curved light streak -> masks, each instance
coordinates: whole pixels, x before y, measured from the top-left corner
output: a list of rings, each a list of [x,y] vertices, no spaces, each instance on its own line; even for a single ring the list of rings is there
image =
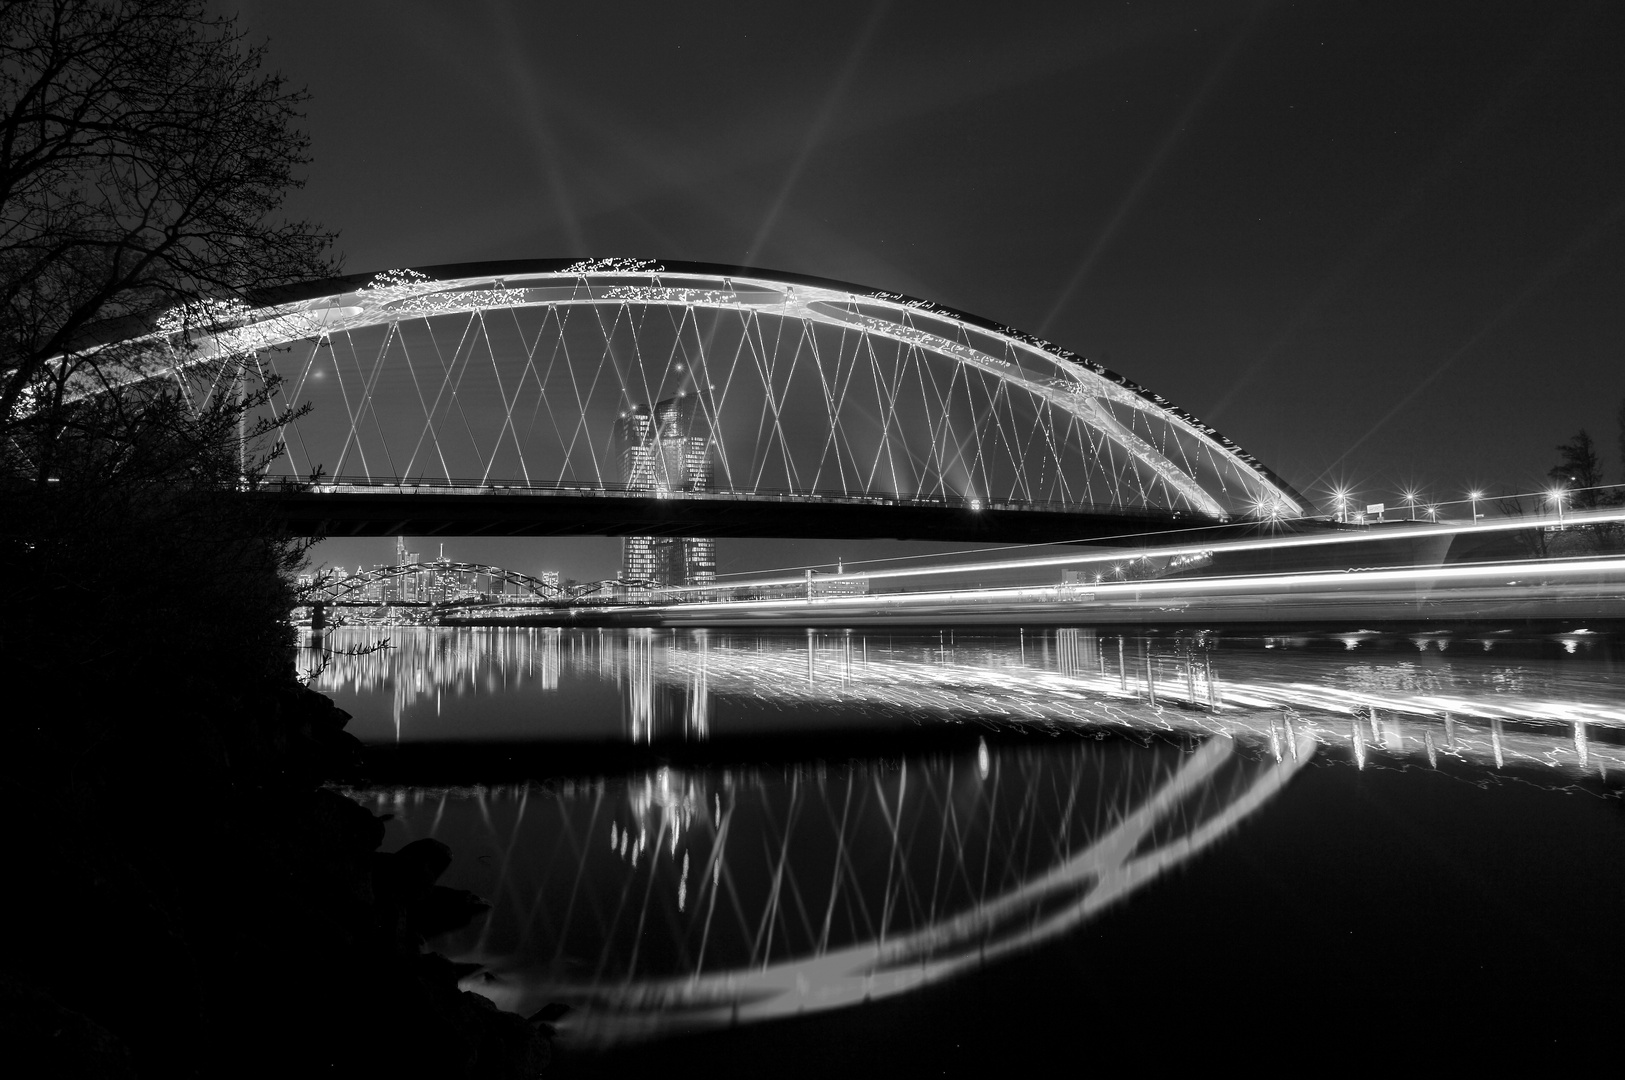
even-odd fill
[[[662,625],[763,626],[799,624],[859,626],[884,623],[979,622],[987,625],[1122,624],[1199,624],[1217,621],[1268,623],[1284,618],[1401,618],[1419,613],[1426,617],[1515,618],[1625,618],[1625,556],[1590,559],[1549,560],[1382,569],[1191,577],[1035,586],[936,589],[845,595],[833,589],[811,596],[723,600],[702,599],[625,609],[625,618]],[[598,618],[596,611],[572,611],[573,617]]]
[[[957,563],[939,562],[923,566],[819,574],[820,582],[901,580],[911,578],[1055,568],[1071,566],[1116,564],[1147,550],[1161,558],[1172,558],[1321,548],[1386,541],[1401,544],[1423,539],[1450,538],[1466,534],[1488,534],[1565,527],[1592,526],[1625,522],[1625,509],[1602,510],[1568,513],[1561,520],[1554,516],[1535,516],[1503,520],[1409,527],[1385,531],[1363,529],[1305,536],[1283,536],[1183,544],[1159,544],[1153,549],[1111,550],[1104,552],[1085,550],[1073,553]],[[733,578],[706,586],[667,586],[661,591],[673,594],[790,585],[805,581],[798,575],[762,575]],[[1142,533],[1101,540],[1108,543],[1115,539],[1126,545],[1145,538]]]

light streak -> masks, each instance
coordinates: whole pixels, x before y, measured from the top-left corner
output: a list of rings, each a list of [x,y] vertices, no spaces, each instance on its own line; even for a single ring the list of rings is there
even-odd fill
[[[1024,603],[1069,603],[1079,619],[1086,619],[1092,606],[1125,599],[1139,601],[1147,597],[1177,597],[1227,592],[1262,598],[1316,585],[1335,585],[1335,592],[1346,593],[1361,587],[1449,583],[1459,585],[1474,581],[1504,582],[1508,575],[1569,578],[1590,575],[1616,575],[1616,587],[1625,581],[1625,556],[1569,562],[1539,561],[1400,569],[1273,574],[1189,579],[1103,582],[1092,587],[1092,598],[1070,597],[1066,586],[1021,587],[875,594],[853,597],[833,595],[816,599],[812,605],[827,612],[840,609],[895,614],[912,607]],[[810,610],[806,599],[775,600],[704,601],[644,608],[650,615],[692,617],[699,615],[787,610],[804,614]],[[1625,599],[1625,590],[1616,599]]]
[[[1382,532],[1363,531],[1343,532],[1328,535],[1180,544],[1156,547],[1152,553],[1159,557],[1168,557],[1298,549],[1392,540],[1396,542],[1473,533],[1511,532],[1560,526],[1576,526],[1625,522],[1625,508],[1566,513],[1562,516],[1514,518],[1486,522],[1415,525]],[[1128,557],[1121,549],[1100,553],[1085,553],[869,571],[858,571],[824,576],[824,580],[880,580],[1035,569],[1094,564],[1117,563]],[[777,576],[725,582],[705,587],[708,591],[790,585],[803,581],[801,577]],[[662,591],[676,593],[700,591],[700,587],[671,586]],[[1191,585],[1198,580],[1219,579],[1179,579],[1178,585]]]

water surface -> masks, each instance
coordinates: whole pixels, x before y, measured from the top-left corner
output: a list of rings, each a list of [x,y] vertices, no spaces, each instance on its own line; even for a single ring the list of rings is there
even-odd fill
[[[329,644],[343,651],[388,636],[394,648],[362,656],[331,655],[316,684],[355,715],[350,729],[376,748],[421,747],[411,780],[353,792],[391,818],[391,842],[436,835],[458,854],[446,882],[492,900],[490,916],[434,946],[480,968],[464,985],[522,1014],[564,1002],[565,1069],[610,1070],[700,1053],[726,1074],[750,1073],[760,1054],[794,1048],[775,1068],[797,1074],[883,1064],[965,1071],[1066,1044],[1079,1008],[1120,1040],[1157,1046],[1162,1025],[1213,1038],[1232,994],[1281,1023],[1288,1042],[1319,1025],[1419,1018],[1506,1041],[1486,993],[1521,1011],[1531,978],[1616,1004],[1622,949],[1604,929],[1625,898],[1617,779],[1625,774],[1617,652],[1603,635],[1384,635],[1361,630],[1238,640],[1206,635],[1144,639],[1089,632],[739,633],[398,627],[337,631]],[[490,779],[432,776],[437,747],[531,747],[522,775],[494,767]],[[1535,1026],[1513,1029],[1530,1048],[1560,1037]],[[568,749],[610,748],[583,771]]]

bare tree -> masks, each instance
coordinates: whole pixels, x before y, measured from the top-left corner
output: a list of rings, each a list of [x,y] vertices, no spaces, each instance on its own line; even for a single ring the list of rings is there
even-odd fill
[[[324,254],[332,236],[307,222],[282,220],[277,215],[308,161],[308,139],[298,127],[303,94],[288,90],[281,76],[263,71],[264,47],[248,45],[232,19],[208,16],[201,0],[15,0],[0,3],[0,434],[54,413],[76,371],[100,362],[95,343],[143,328],[163,309],[190,304],[193,310],[261,288],[332,273]]]
[[[289,414],[271,409],[272,392],[241,354],[218,348],[219,331],[238,322],[256,290],[330,274],[327,232],[279,213],[308,161],[308,140],[299,127],[302,93],[290,91],[230,18],[212,17],[201,0],[0,0],[0,499],[0,573],[16,584],[7,599],[17,616],[0,629],[0,664],[37,672],[97,663],[113,653],[132,665],[150,662],[146,621],[191,628],[194,650],[219,652],[215,671],[276,671],[285,656],[291,575],[307,545],[269,535],[264,522],[221,493],[260,473]],[[76,653],[60,648],[76,634],[88,647]],[[182,366],[184,377],[144,378]],[[200,334],[217,347],[196,348]]]

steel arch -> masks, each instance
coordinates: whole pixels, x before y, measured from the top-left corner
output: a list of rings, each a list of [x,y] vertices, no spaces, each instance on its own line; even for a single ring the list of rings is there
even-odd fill
[[[1308,511],[1308,502],[1249,453],[1159,394],[1050,342],[931,302],[819,278],[708,264],[600,259],[465,265],[385,272],[281,290],[238,312],[223,332],[193,335],[185,364],[236,355],[285,380],[286,405],[306,400],[330,370],[329,396],[346,430],[315,451],[305,437],[319,412],[288,440],[295,474],[323,464],[337,480],[353,471],[369,480],[465,479],[530,486],[577,482],[608,486],[623,481],[608,428],[619,413],[694,394],[690,421],[718,475],[701,486],[738,492],[837,489],[847,494],[1151,507],[1223,519],[1251,512],[1293,518]]]

